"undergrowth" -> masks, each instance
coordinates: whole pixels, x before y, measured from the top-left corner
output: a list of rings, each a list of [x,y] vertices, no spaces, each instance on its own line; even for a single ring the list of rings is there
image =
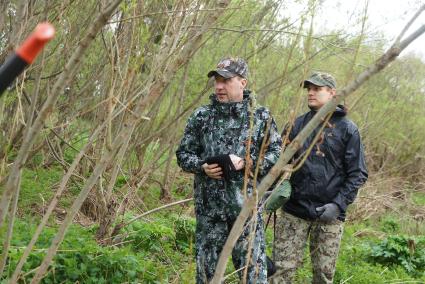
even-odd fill
[[[100,246],[95,240],[96,226],[84,227],[74,224],[69,230],[43,283],[194,283],[195,275],[194,250],[195,224],[191,205],[175,207],[147,216],[147,218],[138,220],[123,228],[115,240],[116,246]],[[365,220],[346,223],[335,276],[335,283],[425,283],[424,271],[425,257],[423,222],[415,220],[404,214],[387,214]],[[61,169],[50,169],[24,170],[20,203],[21,213],[15,223],[14,234],[4,275],[0,283],[7,283],[7,279],[12,273],[40,218],[34,208],[47,203],[54,192],[52,189],[60,177]],[[35,269],[41,262],[48,247],[56,231],[58,220],[53,219],[43,233],[23,269],[22,283],[30,281]],[[307,250],[304,259],[304,266],[298,271],[295,283],[310,283],[312,278],[310,261]],[[150,208],[158,207],[157,198],[159,194],[159,188],[152,188],[145,203]],[[267,231],[267,255],[272,256],[273,229],[271,225]],[[186,191],[173,192],[175,198],[180,199],[191,193],[189,184]],[[72,194],[67,194],[61,204],[71,204]],[[238,283],[236,277],[229,277],[225,283]],[[414,195],[416,204],[422,202],[422,195]],[[125,219],[129,220],[135,216],[130,212],[125,215]],[[5,229],[0,230],[0,240],[4,239]],[[230,262],[226,273],[230,273],[234,270]],[[184,181],[176,180],[179,185]]]

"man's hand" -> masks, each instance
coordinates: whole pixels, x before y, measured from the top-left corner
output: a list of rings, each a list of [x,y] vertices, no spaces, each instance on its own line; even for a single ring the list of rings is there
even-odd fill
[[[315,208],[319,215],[319,220],[320,220],[327,223],[336,220],[340,213],[340,210],[338,206],[334,203],[328,203],[323,206]]]
[[[223,173],[221,167],[220,168],[218,164],[210,164],[204,163],[202,166],[203,169],[207,176],[214,179],[221,179]]]
[[[243,169],[245,164],[243,159],[233,154],[230,154],[229,156],[234,166],[236,171]]]

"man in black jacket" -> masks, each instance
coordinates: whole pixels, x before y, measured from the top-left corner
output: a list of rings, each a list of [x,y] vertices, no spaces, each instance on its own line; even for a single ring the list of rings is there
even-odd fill
[[[290,199],[284,206],[282,211],[276,222],[276,233],[274,251],[274,259],[278,270],[273,283],[290,283],[297,269],[302,263],[304,249],[309,237],[310,251],[313,270],[313,283],[332,283],[346,214],[347,206],[353,202],[357,194],[358,189],[366,182],[368,175],[364,155],[363,147],[357,126],[350,120],[345,117],[346,113],[343,106],[338,106],[330,119],[327,123],[304,163],[292,176],[290,180],[292,191]],[[296,119],[290,131],[289,140],[294,139],[301,130],[312,118],[320,108],[336,95],[336,80],[328,73],[314,72],[303,84],[307,90],[309,111]],[[308,138],[296,154],[294,159],[300,161],[321,128],[320,125]]]

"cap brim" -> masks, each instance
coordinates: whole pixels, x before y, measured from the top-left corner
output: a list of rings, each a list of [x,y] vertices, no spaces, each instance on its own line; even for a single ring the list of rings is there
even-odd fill
[[[307,88],[309,84],[312,84],[320,87],[327,86],[327,85],[313,79],[309,79],[311,80],[305,80],[303,83],[303,88]]]
[[[232,78],[238,75],[226,70],[211,70],[207,75],[209,78],[213,76],[217,76],[217,75],[227,79]]]
[[[322,82],[314,80],[315,79],[307,79],[309,80],[305,80],[303,84],[303,88],[307,88],[310,84],[320,87],[326,87],[324,86],[334,89],[336,88],[329,84],[323,84]]]

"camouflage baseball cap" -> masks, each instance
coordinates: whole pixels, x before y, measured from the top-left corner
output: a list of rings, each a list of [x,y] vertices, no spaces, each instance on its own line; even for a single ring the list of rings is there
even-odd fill
[[[243,78],[247,78],[248,72],[248,66],[244,59],[238,58],[223,58],[217,65],[217,66],[216,70],[214,70],[210,71],[207,75],[209,78],[217,75],[221,76],[225,78],[231,78],[237,76],[239,76]]]
[[[315,72],[311,74],[309,78],[304,81],[303,86],[305,88],[307,88],[309,84],[312,84],[320,87],[325,86],[327,86],[333,89],[336,89],[336,82],[335,78],[331,75],[327,73],[321,72]]]

